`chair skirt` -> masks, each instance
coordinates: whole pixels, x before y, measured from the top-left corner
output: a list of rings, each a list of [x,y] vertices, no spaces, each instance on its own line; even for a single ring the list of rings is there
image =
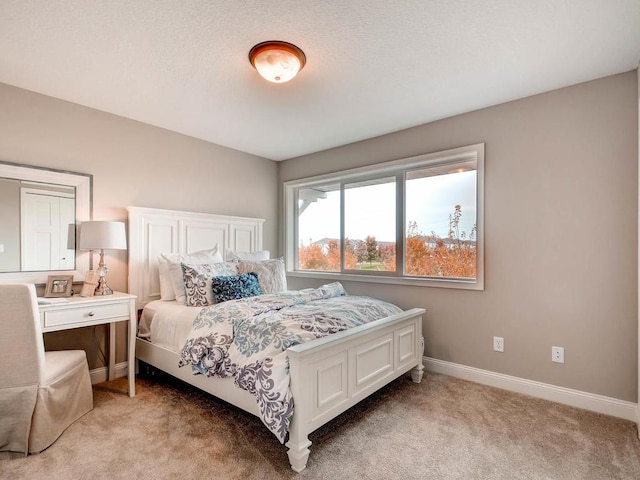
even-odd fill
[[[50,446],[71,424],[93,408],[93,395],[85,351],[80,350],[66,350],[45,352],[45,378],[39,388],[31,422],[28,453],[38,453]]]

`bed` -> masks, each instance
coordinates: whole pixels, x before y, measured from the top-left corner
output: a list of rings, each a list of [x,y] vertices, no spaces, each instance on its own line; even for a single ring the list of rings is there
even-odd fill
[[[129,207],[129,291],[137,296],[138,308],[144,308],[136,341],[136,358],[246,411],[260,417],[262,413],[253,394],[234,386],[234,377],[216,378],[193,374],[191,368],[178,366],[182,358],[179,347],[190,334],[190,326],[207,308],[181,306],[160,299],[160,288],[158,255],[168,252],[186,254],[217,246],[220,251],[257,252],[262,250],[263,219],[134,207]],[[422,309],[415,308],[397,313],[304,343],[288,347],[285,352],[289,379],[289,389],[295,406],[287,428],[287,452],[292,469],[298,473],[305,469],[310,452],[309,434],[391,381],[409,371],[414,382],[420,383],[423,373]],[[305,292],[307,296],[341,296],[332,292],[335,288],[317,292]],[[152,338],[150,324],[159,332],[162,321],[169,326]],[[172,318],[181,318],[180,323],[171,323]],[[266,299],[255,299],[251,303],[256,304]],[[299,294],[293,291],[289,298]],[[291,303],[301,303],[295,298]]]

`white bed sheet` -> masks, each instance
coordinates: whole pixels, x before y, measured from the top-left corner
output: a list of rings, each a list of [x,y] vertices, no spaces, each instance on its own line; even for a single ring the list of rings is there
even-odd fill
[[[192,328],[193,321],[203,307],[189,307],[174,301],[155,300],[145,305],[138,328],[138,336],[146,339],[157,345],[168,349],[177,353],[181,351]]]

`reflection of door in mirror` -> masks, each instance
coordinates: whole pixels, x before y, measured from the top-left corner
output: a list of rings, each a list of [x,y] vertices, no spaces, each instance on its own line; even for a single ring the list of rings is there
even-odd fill
[[[56,270],[73,270],[75,266],[75,188],[58,186],[52,189],[41,185],[34,188],[20,188],[21,234],[21,271]]]
[[[73,274],[74,281],[83,281],[89,269],[89,252],[78,251],[75,247],[77,224],[91,219],[92,175],[4,162],[0,159],[0,282],[24,282],[45,284],[49,275]]]

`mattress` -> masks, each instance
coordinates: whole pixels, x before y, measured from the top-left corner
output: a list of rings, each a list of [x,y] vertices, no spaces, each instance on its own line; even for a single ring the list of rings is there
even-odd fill
[[[202,309],[202,307],[190,307],[180,304],[175,301],[169,301],[157,300],[148,303],[143,310],[138,329],[138,336],[146,339],[157,345],[178,353],[184,345],[193,325],[193,321],[198,314]]]

